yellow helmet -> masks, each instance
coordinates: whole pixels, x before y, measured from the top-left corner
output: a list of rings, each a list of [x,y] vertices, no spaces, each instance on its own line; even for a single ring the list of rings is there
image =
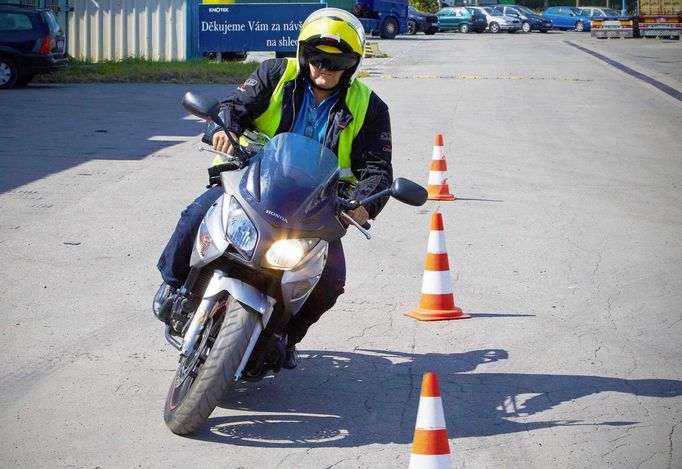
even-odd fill
[[[297,57],[299,73],[308,74],[308,64],[311,59],[326,62],[331,69],[346,70],[344,75],[349,83],[354,80],[364,55],[365,45],[365,33],[362,24],[355,16],[348,12],[337,8],[322,8],[312,13],[302,24],[298,39]]]

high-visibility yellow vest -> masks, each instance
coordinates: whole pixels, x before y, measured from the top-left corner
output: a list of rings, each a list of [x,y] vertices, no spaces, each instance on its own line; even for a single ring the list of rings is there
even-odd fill
[[[337,156],[339,161],[340,175],[341,179],[353,183],[358,182],[351,170],[351,153],[353,141],[363,126],[372,90],[355,79],[346,94],[345,103],[354,119],[340,132]],[[286,69],[274,90],[267,108],[254,122],[258,130],[272,138],[279,127],[281,120],[284,85],[297,77],[297,58],[288,58]]]

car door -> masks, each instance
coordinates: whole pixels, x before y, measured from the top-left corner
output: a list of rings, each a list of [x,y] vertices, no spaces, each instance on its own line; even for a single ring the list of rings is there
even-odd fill
[[[458,27],[463,23],[468,22],[469,19],[471,15],[466,8],[462,7],[459,7],[455,8],[455,17],[454,15],[455,20],[456,28],[460,28]]]
[[[457,15],[457,8],[444,8],[437,13],[441,30],[449,30],[458,29],[460,21]]]
[[[561,7],[555,20],[553,17],[552,20],[556,27],[564,28],[573,29],[575,24],[574,15],[571,9],[566,7]]]

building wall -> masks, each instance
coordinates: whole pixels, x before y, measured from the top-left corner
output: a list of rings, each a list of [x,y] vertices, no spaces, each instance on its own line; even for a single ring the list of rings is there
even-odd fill
[[[156,61],[186,60],[187,14],[186,0],[71,0],[70,4],[74,9],[69,18],[69,55],[77,59],[98,61],[119,60],[130,57],[143,58]]]

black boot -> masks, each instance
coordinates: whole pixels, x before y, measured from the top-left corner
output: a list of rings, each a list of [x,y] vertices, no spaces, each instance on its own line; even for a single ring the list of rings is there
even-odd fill
[[[153,312],[158,319],[167,324],[172,310],[172,306],[176,295],[177,289],[163,282],[160,286],[154,298],[153,305]]]
[[[300,361],[300,358],[295,346],[296,345],[288,345],[285,349],[285,360],[283,365],[283,368],[292,370],[296,368]]]

